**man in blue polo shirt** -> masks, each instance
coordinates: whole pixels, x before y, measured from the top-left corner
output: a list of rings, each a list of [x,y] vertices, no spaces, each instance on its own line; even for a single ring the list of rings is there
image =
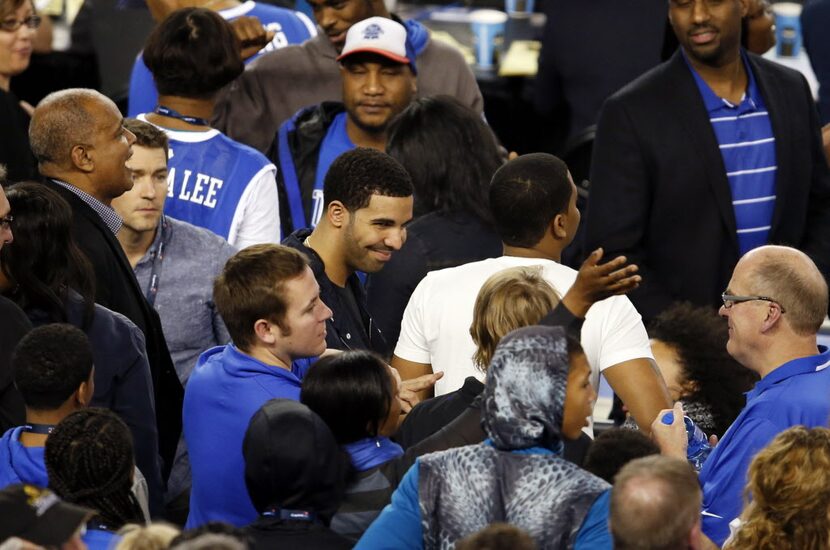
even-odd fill
[[[256,519],[257,513],[246,491],[242,442],[250,419],[263,404],[274,397],[299,400],[301,380],[310,363],[310,359],[323,354],[326,349],[326,322],[331,316],[331,310],[321,301],[319,288],[306,257],[296,250],[279,245],[262,244],[245,248],[229,259],[214,285],[214,302],[234,343],[209,349],[199,359],[186,388],[183,412],[184,436],[189,451],[192,473],[192,487],[187,527],[192,528],[211,521],[223,521],[242,527]]]
[[[720,547],[729,534],[729,522],[740,516],[748,466],[754,455],[779,433],[797,424],[809,427],[827,426],[830,415],[830,353],[825,346],[817,346],[817,334],[828,308],[828,290],[826,282],[814,263],[804,253],[788,247],[764,246],[753,250],[741,258],[723,295],[720,313],[726,319],[729,328],[728,353],[745,367],[759,374],[761,379],[747,395],[746,406],[705,462],[699,476],[703,491],[703,532]],[[651,427],[663,454],[686,457],[686,434],[682,419],[682,408],[678,403],[675,407],[675,423],[668,427],[660,422],[663,410]]]
[[[747,11],[747,0],[669,0],[669,17],[680,46],[671,59],[633,81],[605,102],[598,123],[592,160],[590,205],[586,221],[586,249],[602,246],[609,257],[622,254],[638,264],[644,283],[629,296],[643,317],[650,320],[676,301],[685,300],[701,305],[716,305],[738,259],[749,250],[765,244],[788,244],[807,252],[826,276],[830,276],[830,170],[823,154],[817,114],[810,88],[801,74],[741,49],[741,22]]]

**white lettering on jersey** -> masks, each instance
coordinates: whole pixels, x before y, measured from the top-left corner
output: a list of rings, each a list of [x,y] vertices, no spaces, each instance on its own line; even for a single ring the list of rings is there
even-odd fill
[[[288,46],[288,40],[286,34],[283,32],[280,24],[275,21],[264,26],[269,31],[275,32],[275,35],[271,42],[261,49],[259,53],[264,53],[273,51]]]
[[[314,189],[312,192],[312,211],[310,227],[314,228],[318,224],[322,216],[324,201],[324,194],[322,189]]]
[[[184,168],[184,176],[179,190],[178,199],[205,206],[212,209],[216,207],[217,203],[217,194],[221,189],[223,185],[223,180],[200,173],[196,173],[195,181],[193,185],[192,189],[187,189],[193,172]],[[168,190],[167,197],[174,197],[176,169],[172,167],[169,169],[167,182]]]

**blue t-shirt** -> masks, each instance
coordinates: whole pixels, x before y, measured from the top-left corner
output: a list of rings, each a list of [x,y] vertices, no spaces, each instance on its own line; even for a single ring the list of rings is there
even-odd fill
[[[217,12],[228,21],[244,16],[256,16],[266,28],[275,32],[273,40],[255,55],[245,61],[248,63],[265,53],[293,44],[299,44],[317,34],[316,27],[306,14],[280,7],[250,0],[236,7]],[[128,116],[135,117],[139,114],[152,111],[157,103],[157,92],[151,73],[145,64],[141,53],[139,53],[134,64],[130,80]]]
[[[323,212],[324,196],[323,191],[325,175],[334,160],[342,154],[355,148],[347,133],[346,123],[347,113],[343,112],[335,116],[321,144],[316,171],[314,189],[312,193],[312,209],[309,227],[313,228],[318,224]]]
[[[88,528],[86,532],[82,537],[83,542],[86,544],[89,550],[111,550],[120,542],[121,538],[116,533],[108,531]]]
[[[703,491],[703,506],[702,527],[705,534],[720,547],[729,535],[728,523],[739,516],[743,506],[743,494],[749,464],[756,453],[764,447],[779,433],[793,426],[800,425],[808,427],[827,426],[830,409],[830,353],[826,347],[819,346],[820,354],[791,361],[777,368],[757,383],[747,395],[747,404],[707,459],[699,475]]]
[[[236,236],[231,234],[232,225],[246,189],[265,172],[277,169],[264,155],[254,149],[229,138],[217,130],[187,132],[163,129],[169,138],[168,183],[168,192],[164,207],[165,215],[207,229],[234,244],[237,240]],[[140,120],[146,121],[146,117],[138,116]]]
[[[313,360],[307,359],[294,361],[291,372],[284,369],[266,364],[240,351],[233,345],[214,347],[202,354],[186,386],[183,409],[183,429],[192,467],[192,484],[189,516],[185,527],[190,529],[211,521],[222,521],[241,527],[253,522],[258,515],[249,497],[244,478],[245,466],[242,445],[249,422],[258,409],[271,399],[280,397],[299,401],[302,378]]]
[[[0,489],[13,484],[26,483],[42,487],[48,487],[48,477],[45,466],[44,457],[44,447],[25,447],[19,442],[23,427],[17,427],[8,430],[0,440]]]

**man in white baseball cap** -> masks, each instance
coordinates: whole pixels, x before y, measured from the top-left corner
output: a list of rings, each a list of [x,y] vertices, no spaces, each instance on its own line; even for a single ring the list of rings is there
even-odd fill
[[[416,77],[415,54],[407,38],[406,28],[394,20],[382,17],[371,17],[353,25],[348,31],[342,52],[338,57],[342,82],[342,102],[325,102],[302,110],[282,125],[269,155],[278,167],[277,178],[280,195],[281,215],[283,236],[299,229],[315,227],[323,212],[323,181],[330,165],[338,156],[357,147],[367,147],[385,151],[387,127],[395,116],[407,107],[416,94]]]

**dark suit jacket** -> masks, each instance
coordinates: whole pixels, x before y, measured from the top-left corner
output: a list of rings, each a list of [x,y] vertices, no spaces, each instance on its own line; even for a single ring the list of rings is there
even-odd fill
[[[183,392],[166,344],[158,315],[146,300],[135,278],[134,273],[118,241],[97,213],[76,195],[51,181],[46,181],[46,185],[59,193],[69,204],[73,211],[73,234],[76,242],[92,263],[96,278],[96,303],[122,314],[138,326],[144,334],[153,383],[156,419],[159,437],[159,452],[164,462],[163,476],[169,475],[181,431]]]
[[[687,300],[700,305],[719,305],[719,294],[726,288],[739,253],[731,194],[718,144],[693,76],[679,50],[672,58],[631,83],[606,101],[601,112],[593,155],[586,237],[588,249],[603,245],[607,259],[623,253],[639,265],[644,284],[629,296],[646,320],[654,317],[674,300]],[[809,254],[827,278],[830,271],[830,175],[822,149],[817,114],[808,85],[801,74],[750,54],[749,61],[769,113],[776,142],[776,200],[769,242],[797,247]]]

